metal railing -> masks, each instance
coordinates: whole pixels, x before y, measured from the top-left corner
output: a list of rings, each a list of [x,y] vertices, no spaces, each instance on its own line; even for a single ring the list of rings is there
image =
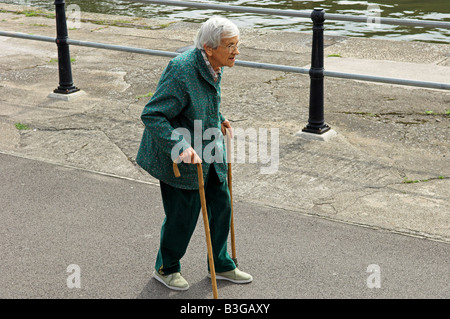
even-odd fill
[[[434,89],[450,90],[450,83],[445,83],[424,81],[412,80],[365,75],[331,71],[324,70],[324,75],[330,77],[356,80],[372,82],[376,82],[407,86],[411,86]],[[110,50],[126,52],[131,53],[142,54],[172,58],[177,56],[181,53],[175,52],[140,48],[85,41],[71,39],[67,39],[67,44],[71,45]],[[292,66],[256,62],[240,60],[236,60],[235,65],[243,67],[285,72],[304,74],[309,74],[310,69]],[[56,39],[53,37],[34,35],[18,32],[0,31],[0,36],[47,42],[55,43]]]
[[[196,2],[144,0],[131,0],[137,2],[198,8],[240,12],[244,12],[312,18],[313,26],[313,39],[311,65],[310,69],[297,67],[239,60],[234,63],[238,66],[304,74],[309,74],[311,79],[308,123],[302,131],[315,134],[323,134],[331,128],[325,123],[324,117],[323,94],[323,80],[325,76],[331,77],[418,87],[437,89],[450,90],[450,83],[440,83],[365,75],[328,71],[324,70],[323,25],[326,17],[336,20],[363,22],[367,22],[368,17],[335,15],[326,14],[321,8],[315,9],[311,12],[269,9],[212,4],[208,4]],[[73,85],[70,60],[69,45],[73,45],[157,56],[174,58],[181,53],[132,47],[68,39],[65,11],[65,0],[55,0],[55,4],[57,28],[57,38],[34,35],[16,32],[0,31],[0,36],[11,37],[48,42],[56,42],[58,46],[59,82],[58,88],[54,90],[55,93],[70,94],[80,90]],[[446,22],[428,21],[405,19],[392,19],[380,18],[381,23],[417,25],[432,27],[450,28],[450,23]]]

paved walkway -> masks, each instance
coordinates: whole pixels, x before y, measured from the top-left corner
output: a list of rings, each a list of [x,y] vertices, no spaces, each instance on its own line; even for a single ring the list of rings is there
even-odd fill
[[[163,216],[158,186],[154,185],[4,154],[0,154],[0,165],[2,216],[0,244],[2,257],[0,282],[2,298],[178,298],[194,299],[212,298],[211,282],[206,276],[206,245],[201,218],[182,264],[183,273],[192,286],[187,292],[172,292],[150,277],[158,247],[160,226]],[[240,268],[254,274],[254,282],[245,286],[218,282],[219,297],[223,299],[382,298],[448,298],[450,294],[448,283],[449,244],[380,231],[239,201],[235,204],[237,252]],[[80,288],[68,288],[67,280],[74,271],[66,272],[70,264],[79,266]]]

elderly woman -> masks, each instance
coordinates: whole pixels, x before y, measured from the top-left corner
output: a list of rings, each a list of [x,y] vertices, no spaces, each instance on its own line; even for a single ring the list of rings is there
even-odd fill
[[[252,276],[239,270],[227,252],[227,240],[230,229],[231,213],[230,195],[227,185],[227,167],[223,150],[223,134],[232,134],[231,125],[220,112],[221,89],[220,84],[224,66],[233,67],[238,54],[239,30],[231,21],[220,17],[213,17],[201,25],[195,40],[195,47],[171,60],[162,75],[155,93],[142,112],[141,118],[145,127],[136,160],[138,164],[150,174],[159,180],[165,214],[165,218],[161,229],[160,245],[155,264],[154,278],[169,288],[176,290],[188,290],[189,284],[180,274],[180,259],[184,256],[198,219],[201,208],[197,177],[196,163],[202,163],[205,183],[205,190],[216,274],[217,279],[228,280],[235,283],[248,283],[252,281]],[[209,143],[215,143],[213,153],[215,160],[211,161],[211,152],[204,152],[210,155],[209,161],[201,156]],[[172,168],[172,162],[176,159],[183,162],[178,165],[182,178],[175,178]],[[203,133],[209,129],[217,132],[213,141],[203,139]],[[200,135],[201,142],[197,142]]]

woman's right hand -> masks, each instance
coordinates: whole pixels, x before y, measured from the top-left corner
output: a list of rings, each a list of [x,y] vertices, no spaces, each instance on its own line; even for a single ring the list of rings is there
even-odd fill
[[[195,151],[192,147],[189,147],[189,148],[185,150],[180,154],[178,158],[183,162],[185,163],[192,164],[202,163],[202,161]]]

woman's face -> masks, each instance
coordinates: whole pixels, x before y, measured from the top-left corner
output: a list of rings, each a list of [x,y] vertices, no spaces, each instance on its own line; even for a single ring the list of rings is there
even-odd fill
[[[228,38],[222,38],[220,45],[215,49],[210,48],[205,46],[205,51],[214,70],[218,70],[219,68],[224,66],[233,67],[235,63],[235,57],[239,54],[238,45],[239,40],[239,36]]]

